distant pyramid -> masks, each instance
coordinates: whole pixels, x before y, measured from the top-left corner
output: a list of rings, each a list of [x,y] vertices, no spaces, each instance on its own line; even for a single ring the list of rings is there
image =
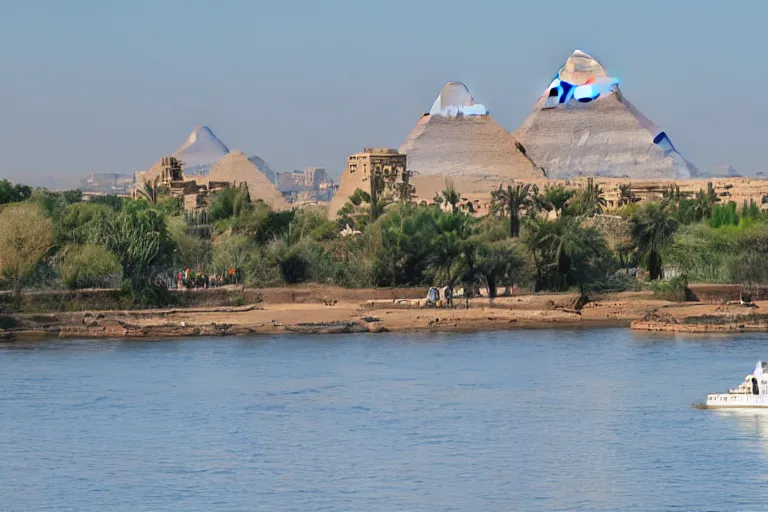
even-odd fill
[[[591,176],[666,179],[688,179],[697,175],[696,168],[676,151],[667,135],[649,120],[622,95],[618,79],[609,77],[602,65],[596,59],[577,49],[567,60],[547,89],[536,103],[533,111],[513,135],[524,145],[527,155],[539,166],[545,170],[549,178],[560,179],[584,175]]]
[[[183,162],[185,170],[190,168],[210,166],[229,153],[229,149],[215,136],[209,127],[200,125],[196,125],[193,130],[186,140],[172,155]]]
[[[247,159],[259,168],[267,177],[272,184],[276,183],[276,174],[275,172],[268,163],[258,156],[252,156]]]
[[[274,210],[289,209],[288,203],[263,171],[241,151],[233,151],[222,158],[212,166],[206,179],[210,186],[210,182],[228,182],[236,186],[242,183],[246,183],[252,201],[262,200]]]
[[[514,138],[492,118],[484,106],[476,102],[465,85],[459,82],[449,82],[444,87],[433,104],[429,112],[424,115],[400,147],[399,152],[407,154],[408,168],[416,178],[427,176],[437,176],[445,178],[491,178],[495,180],[524,179],[544,176],[542,172],[529,160]],[[419,194],[418,178],[415,182]]]

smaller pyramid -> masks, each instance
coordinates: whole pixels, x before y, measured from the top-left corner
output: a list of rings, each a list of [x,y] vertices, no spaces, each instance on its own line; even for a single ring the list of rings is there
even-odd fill
[[[629,102],[619,88],[619,80],[611,77],[596,59],[577,49],[566,61],[535,105],[533,111],[513,135],[523,144],[529,157],[553,179],[565,179],[578,176],[596,176],[638,179],[688,179],[697,175],[697,169],[678,152],[666,134]]]
[[[252,201],[262,200],[274,210],[282,210],[291,208],[289,204],[263,171],[241,151],[232,151],[212,166],[206,179],[210,187],[212,182],[227,182],[235,186],[246,183]]]
[[[511,135],[492,118],[485,106],[475,101],[467,87],[462,82],[448,82],[441,91],[428,113],[424,114],[398,150],[407,155],[408,168],[416,177],[438,176],[444,178],[491,178],[495,180],[526,179],[544,176],[541,170],[536,167],[526,155],[524,150]]]
[[[270,182],[276,183],[276,173],[271,167],[268,163],[258,156],[252,156],[247,159],[255,165],[266,175]]]
[[[185,169],[190,168],[210,166],[229,153],[229,149],[217,138],[208,126],[197,125],[185,141],[172,155],[183,163]]]

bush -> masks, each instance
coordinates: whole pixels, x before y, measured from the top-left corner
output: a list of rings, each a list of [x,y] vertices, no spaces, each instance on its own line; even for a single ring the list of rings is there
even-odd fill
[[[90,244],[86,245],[76,245],[65,247],[57,267],[63,285],[68,289],[102,288],[118,286],[122,278],[122,268],[116,255],[102,246]]]
[[[723,205],[715,205],[710,222],[710,226],[713,228],[718,228],[724,226],[735,226],[739,224],[739,216],[737,212],[737,206],[735,202],[731,201]]]
[[[654,297],[663,300],[678,302],[683,302],[689,299],[691,293],[688,287],[688,281],[684,275],[665,280],[650,283],[654,293]]]

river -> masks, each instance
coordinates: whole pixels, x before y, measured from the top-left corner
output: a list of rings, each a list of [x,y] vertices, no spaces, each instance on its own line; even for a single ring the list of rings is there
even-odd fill
[[[543,330],[464,334],[292,336],[145,341],[71,341],[0,345],[0,511],[288,511],[731,510],[762,510],[768,501],[768,415],[695,410],[690,403],[737,385],[768,352],[767,336],[708,337],[637,334],[623,329]]]

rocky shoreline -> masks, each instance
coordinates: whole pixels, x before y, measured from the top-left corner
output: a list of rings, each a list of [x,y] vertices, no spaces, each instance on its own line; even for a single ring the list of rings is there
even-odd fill
[[[713,313],[693,314],[685,315],[661,314],[654,312],[641,319],[631,322],[631,329],[658,332],[703,333],[754,332],[768,332],[768,313],[746,313],[738,311],[726,311],[721,308],[715,308],[720,310]]]

